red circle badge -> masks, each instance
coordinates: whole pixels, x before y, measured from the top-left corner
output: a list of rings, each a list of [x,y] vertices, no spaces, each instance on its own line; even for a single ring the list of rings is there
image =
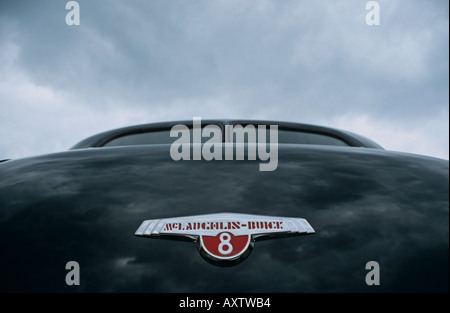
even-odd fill
[[[251,239],[251,235],[235,235],[230,232],[222,232],[214,236],[208,236],[204,235],[200,236],[200,241],[201,245],[205,252],[215,259],[224,260],[236,259],[246,252],[250,245]]]

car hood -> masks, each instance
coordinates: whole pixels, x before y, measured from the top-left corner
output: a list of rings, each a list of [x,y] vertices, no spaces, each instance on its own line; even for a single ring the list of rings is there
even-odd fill
[[[1,291],[160,292],[389,292],[448,291],[449,235],[449,161],[375,149],[292,145],[280,145],[278,167],[272,172],[258,171],[259,161],[172,161],[169,153],[170,145],[83,149],[0,163],[0,244],[3,252],[0,258]],[[135,237],[134,233],[143,220],[226,212],[305,218],[316,231],[313,235],[257,242],[250,256],[241,264],[228,268],[217,267],[204,261],[193,243]],[[65,283],[65,264],[70,261],[79,262],[81,272],[81,284],[74,289]],[[365,281],[368,261],[377,261],[380,266],[381,282],[380,286],[368,286]]]

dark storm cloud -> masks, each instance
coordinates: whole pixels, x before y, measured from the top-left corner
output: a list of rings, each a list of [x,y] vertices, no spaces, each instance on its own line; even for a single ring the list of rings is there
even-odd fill
[[[31,85],[46,89],[57,104],[63,101],[73,104],[67,111],[89,125],[96,115],[113,115],[111,124],[98,122],[106,128],[141,122],[193,118],[191,116],[275,119],[342,126],[348,125],[352,131],[367,131],[366,135],[372,135],[382,122],[391,133],[397,126],[404,135],[425,121],[440,120],[433,129],[422,127],[419,131],[433,137],[439,132],[448,130],[448,96],[448,3],[444,1],[380,1],[381,26],[369,26],[365,23],[366,1],[177,1],[80,1],[81,26],[65,25],[65,1],[2,1],[0,8],[0,47],[5,56],[0,69],[16,74],[19,82],[28,81]],[[7,111],[16,111],[18,105],[12,105],[13,97],[3,92],[2,103]],[[358,118],[365,119],[366,129],[355,129]],[[8,87],[15,84],[13,80],[3,76],[3,83]],[[100,128],[89,128],[93,133],[104,129]],[[129,116],[123,119],[116,118],[120,114]],[[23,99],[29,106],[33,99]]]

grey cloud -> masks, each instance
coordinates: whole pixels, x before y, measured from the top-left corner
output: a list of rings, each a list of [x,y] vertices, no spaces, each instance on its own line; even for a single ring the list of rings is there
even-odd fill
[[[378,120],[386,120],[406,128],[440,112],[448,106],[448,3],[444,1],[379,1],[381,10],[381,26],[366,26],[365,21],[365,1],[336,2],[332,1],[189,1],[78,1],[81,9],[81,25],[74,27],[65,26],[65,1],[46,0],[41,2],[27,1],[2,2],[0,12],[0,44],[13,43],[20,49],[15,64],[36,85],[71,95],[83,106],[102,112],[114,110],[142,110],[149,121],[191,117],[195,115],[214,117],[271,118],[309,123],[346,114],[368,114]]]

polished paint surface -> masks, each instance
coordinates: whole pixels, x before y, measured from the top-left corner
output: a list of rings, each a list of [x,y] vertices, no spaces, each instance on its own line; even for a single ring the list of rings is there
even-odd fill
[[[165,292],[422,292],[449,291],[449,161],[376,149],[296,145],[280,145],[278,168],[272,172],[259,172],[259,161],[173,161],[169,153],[170,145],[149,145],[75,150],[0,163],[0,291]],[[143,220],[221,212],[230,212],[305,218],[317,232],[313,235],[256,242],[252,253],[242,264],[226,268],[213,266],[202,259],[193,243],[142,238],[133,235]],[[81,286],[67,286],[65,281],[67,261],[78,261],[81,271]],[[367,286],[365,264],[375,260],[380,264],[381,286]]]

